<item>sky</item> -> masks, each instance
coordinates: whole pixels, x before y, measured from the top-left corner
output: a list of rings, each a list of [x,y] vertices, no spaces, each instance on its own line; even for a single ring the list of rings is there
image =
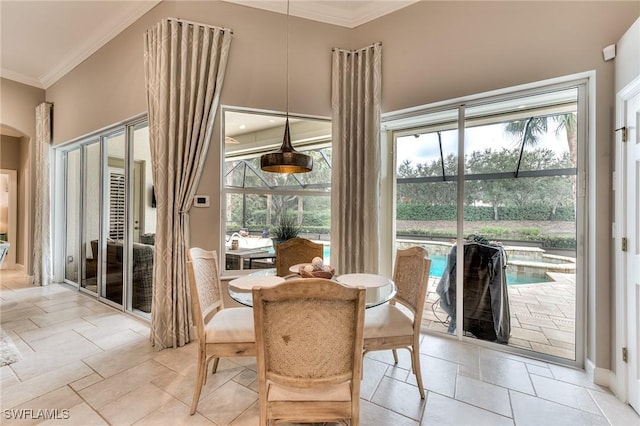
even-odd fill
[[[488,147],[499,150],[503,148],[508,148],[512,149],[520,147],[520,141],[512,135],[506,134],[504,130],[505,123],[467,128],[465,146],[467,153],[478,150],[483,150]],[[401,164],[405,160],[409,160],[414,164],[429,162],[440,158],[437,133],[423,134],[418,137],[412,136],[406,136],[398,138],[397,147],[397,165]],[[561,155],[568,151],[566,137],[562,131],[559,135],[555,135],[555,129],[551,128],[541,139],[538,147],[550,149]],[[452,152],[457,152],[457,131],[447,131],[442,133],[442,139],[444,156]]]

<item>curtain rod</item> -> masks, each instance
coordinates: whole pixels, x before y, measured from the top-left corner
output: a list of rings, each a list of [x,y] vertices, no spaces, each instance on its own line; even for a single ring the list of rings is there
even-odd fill
[[[359,49],[353,50],[344,49],[340,48],[332,48],[332,51],[339,51],[349,53],[357,53],[357,52],[365,50],[375,46],[382,46],[382,42],[377,42],[370,45]]]
[[[229,28],[227,28],[211,25],[196,22],[185,20],[179,18],[175,18],[169,17],[170,18],[165,18],[169,21],[174,21],[181,24],[186,24],[196,26],[200,26],[212,29],[230,32],[232,34],[233,34],[233,30]]]

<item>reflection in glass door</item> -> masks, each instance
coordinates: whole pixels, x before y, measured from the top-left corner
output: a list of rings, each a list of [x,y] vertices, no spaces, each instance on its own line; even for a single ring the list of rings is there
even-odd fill
[[[65,265],[64,276],[65,280],[75,283],[79,282],[81,259],[79,243],[79,208],[81,199],[80,194],[80,150],[76,149],[66,154],[65,199],[65,210],[66,214],[65,229]]]
[[[82,234],[81,247],[82,271],[81,288],[97,293],[98,278],[100,222],[100,190],[101,186],[100,169],[100,142],[96,141],[82,147],[83,155],[82,180],[81,186],[82,190],[82,208],[81,212]]]
[[[104,254],[102,261],[104,279],[100,294],[104,298],[119,305],[123,304],[124,264],[127,245],[125,240],[126,234],[126,175],[125,166],[126,162],[125,139],[123,131],[108,136],[104,139],[107,165],[106,169],[104,199],[106,233],[105,237]]]
[[[130,128],[130,141],[132,145],[132,180],[129,193],[129,201],[132,224],[132,249],[130,255],[128,274],[131,285],[128,300],[132,301],[127,308],[149,314],[151,309],[156,218],[155,202],[150,149],[148,134],[148,126],[145,122]]]

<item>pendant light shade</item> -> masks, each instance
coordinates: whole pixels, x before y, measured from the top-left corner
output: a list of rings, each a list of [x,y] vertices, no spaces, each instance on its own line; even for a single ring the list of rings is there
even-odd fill
[[[293,148],[291,141],[288,114],[289,116],[289,48],[289,0],[287,0],[287,18],[286,61],[286,110],[287,115],[285,127],[285,131],[282,144],[279,150],[274,152],[261,155],[261,170],[276,173],[304,173],[312,171],[313,167],[313,160],[311,156],[297,151]]]
[[[274,152],[261,155],[261,169],[264,171],[278,173],[304,173],[312,171],[313,167],[313,161],[312,156],[298,152],[294,149],[291,143],[289,123],[288,117],[286,120],[284,138],[281,146],[279,150]]]

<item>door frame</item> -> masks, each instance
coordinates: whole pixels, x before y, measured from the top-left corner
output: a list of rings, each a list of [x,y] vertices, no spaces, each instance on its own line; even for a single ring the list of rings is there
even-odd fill
[[[593,369],[587,350],[587,342],[595,343],[596,329],[589,327],[588,318],[596,319],[596,310],[587,304],[587,295],[596,287],[595,278],[595,233],[591,231],[590,226],[594,221],[596,199],[595,194],[595,150],[595,70],[525,84],[405,109],[383,114],[380,133],[382,146],[385,150],[383,157],[390,160],[382,166],[382,173],[390,178],[387,182],[383,181],[381,195],[390,201],[380,215],[381,229],[393,229],[392,244],[381,248],[379,257],[380,271],[389,271],[395,256],[395,212],[396,208],[395,193],[395,132],[419,127],[417,123],[425,115],[461,107],[465,108],[506,98],[522,97],[547,91],[561,90],[573,87],[578,88],[578,168],[576,178],[576,246],[577,264],[575,274],[576,285],[575,306],[575,360],[516,347],[504,345],[463,336],[460,330],[453,338],[508,353],[518,354],[553,363],[584,369]],[[463,129],[464,116],[458,116],[458,129]],[[458,188],[463,190],[463,175],[459,172]],[[456,286],[461,293],[463,287],[461,283]],[[462,310],[461,305],[456,310],[461,316]],[[458,272],[458,277],[461,281],[462,274]],[[458,297],[458,301],[462,301],[463,297]]]
[[[615,281],[616,331],[614,353],[614,376],[611,382],[611,388],[615,395],[624,402],[628,402],[629,390],[629,369],[628,364],[622,360],[622,348],[627,347],[629,330],[627,306],[627,265],[626,258],[622,249],[622,238],[626,236],[626,199],[625,195],[626,187],[626,146],[623,140],[623,132],[618,130],[615,133],[615,169],[614,173],[615,191],[615,245]],[[616,94],[616,124],[615,129],[620,129],[626,125],[626,112],[625,103],[632,98],[640,93],[640,76],[638,76]]]

